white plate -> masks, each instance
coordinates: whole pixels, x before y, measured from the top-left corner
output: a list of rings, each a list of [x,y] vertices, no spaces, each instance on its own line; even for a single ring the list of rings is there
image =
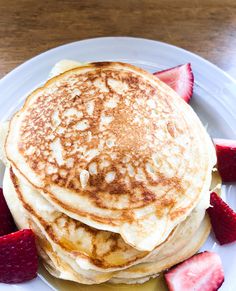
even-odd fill
[[[191,104],[198,114],[204,124],[208,124],[208,129],[212,137],[220,137],[236,139],[236,82],[229,76],[213,64],[196,55],[179,48],[163,43],[150,40],[126,37],[107,37],[80,41],[62,46],[48,51],[26,62],[11,72],[0,81],[0,120],[6,120],[21,105],[27,94],[35,88],[41,85],[47,78],[49,72],[54,64],[62,59],[68,59],[77,60],[83,62],[109,60],[127,62],[141,67],[151,72],[175,66],[184,63],[191,62],[195,78],[195,83],[194,94]],[[220,290],[225,291],[236,291],[236,243],[224,246],[219,246],[211,236],[202,249],[215,251],[220,255],[223,262],[225,274],[225,282]],[[13,285],[0,284],[0,291],[15,290],[20,291],[47,291],[52,289],[45,284],[40,278],[38,278],[28,283]],[[223,196],[228,203],[236,210],[236,185],[232,186],[223,186]]]

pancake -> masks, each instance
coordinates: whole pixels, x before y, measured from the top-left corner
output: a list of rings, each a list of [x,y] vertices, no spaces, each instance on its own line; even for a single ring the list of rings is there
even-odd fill
[[[155,261],[158,254],[158,259],[174,253],[178,252],[195,233],[204,217],[205,213],[205,209],[209,206],[209,194],[204,197],[186,220],[176,227],[164,243],[154,249],[151,253],[138,251],[125,243],[122,239],[120,235],[105,231],[97,230],[87,226],[61,213],[56,209],[36,191],[31,188],[23,178],[17,178],[11,169],[10,173],[6,169],[4,185],[13,184],[17,196],[23,207],[28,213],[29,217],[34,220],[47,239],[53,246],[59,252],[63,251],[68,253],[76,262],[81,268],[97,270],[104,272],[120,270],[145,261]],[[9,192],[7,187],[5,192]]]
[[[85,284],[96,284],[108,281],[108,280],[114,283],[125,283],[127,284],[142,283],[151,278],[158,276],[159,273],[165,269],[183,260],[197,251],[201,246],[208,235],[210,227],[207,216],[196,229],[193,235],[191,230],[196,227],[191,223],[197,221],[195,216],[197,212],[194,209],[195,214],[191,218],[187,224],[187,220],[180,226],[177,227],[176,232],[173,237],[170,237],[168,243],[170,248],[168,253],[164,252],[160,249],[155,258],[152,258],[151,262],[142,263],[118,272],[95,272],[91,270],[82,270],[76,263],[77,261],[70,256],[65,250],[59,250],[51,241],[42,231],[41,226],[39,227],[38,222],[32,214],[31,212],[30,214],[19,199],[13,183],[11,181],[8,168],[4,177],[4,192],[7,202],[9,203],[10,209],[14,217],[18,222],[18,226],[21,228],[29,227],[33,229],[37,239],[38,248],[44,264],[48,271],[54,276],[58,278],[69,280]],[[35,204],[42,210],[44,206],[38,203],[37,196],[34,204]],[[185,243],[180,243],[184,236],[185,240]],[[200,208],[207,202],[202,202],[199,208]],[[24,220],[19,219],[22,216]]]
[[[5,164],[7,164],[7,160],[4,148],[5,143],[9,127],[9,122],[7,121],[5,122],[0,122],[0,160]]]
[[[141,252],[133,248],[125,243],[119,234],[109,232],[95,229],[71,218],[60,212],[45,199],[40,194],[37,190],[32,189],[23,177],[17,178],[11,169],[11,182],[9,178],[9,173],[5,173],[7,182],[13,184],[19,200],[30,217],[34,217],[34,221],[37,221],[37,225],[40,225],[40,229],[51,243],[54,244],[54,248],[58,248],[68,252],[71,257],[83,268],[88,269],[96,269],[106,271],[121,269],[125,268],[140,261],[143,258],[148,255],[148,252]],[[9,172],[8,168],[5,172]]]
[[[129,284],[129,283],[133,284],[135,279],[144,278],[141,276],[145,275],[145,277],[151,277],[181,262],[194,255],[201,247],[205,242],[209,235],[211,229],[211,225],[208,216],[206,215],[195,235],[181,250],[178,254],[168,257],[162,260],[151,263],[146,263],[135,266],[121,272],[115,275],[109,282],[116,283],[124,283]]]
[[[119,233],[127,244],[141,251],[150,251],[165,241],[173,229],[191,213],[203,195],[209,191],[212,169],[216,161],[215,152],[212,142],[194,111],[169,87],[150,74],[131,65],[120,63],[105,62],[91,64],[74,69],[50,80],[41,88],[33,92],[27,99],[22,109],[12,118],[5,148],[9,162],[23,176],[52,204],[60,211],[74,219],[97,229]]]

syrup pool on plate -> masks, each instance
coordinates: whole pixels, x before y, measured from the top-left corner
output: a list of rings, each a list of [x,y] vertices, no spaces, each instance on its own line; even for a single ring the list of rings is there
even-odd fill
[[[162,275],[154,279],[152,279],[142,284],[113,284],[105,283],[94,285],[85,285],[81,284],[56,278],[50,275],[43,266],[41,266],[39,272],[39,276],[50,286],[55,290],[62,291],[122,291],[168,291],[168,288],[166,286],[165,281]]]

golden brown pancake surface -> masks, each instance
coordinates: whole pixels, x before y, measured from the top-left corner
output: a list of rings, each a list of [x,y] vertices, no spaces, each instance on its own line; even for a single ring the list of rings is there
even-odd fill
[[[174,227],[186,218],[205,192],[209,189],[212,168],[215,163],[215,152],[210,139],[196,115],[188,105],[167,86],[147,72],[127,64],[107,62],[97,63],[74,69],[52,79],[44,86],[31,94],[23,107],[11,120],[10,129],[6,144],[7,157],[14,167],[56,207],[67,215],[93,227],[119,233],[127,243],[140,250],[151,250],[166,239]]]

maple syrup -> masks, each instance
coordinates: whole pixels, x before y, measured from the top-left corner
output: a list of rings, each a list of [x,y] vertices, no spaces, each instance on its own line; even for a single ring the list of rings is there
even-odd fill
[[[154,279],[152,279],[142,284],[115,284],[105,283],[94,285],[86,285],[77,283],[56,278],[49,274],[47,270],[41,265],[39,272],[40,277],[50,286],[59,291],[168,291],[164,279],[162,275]]]

